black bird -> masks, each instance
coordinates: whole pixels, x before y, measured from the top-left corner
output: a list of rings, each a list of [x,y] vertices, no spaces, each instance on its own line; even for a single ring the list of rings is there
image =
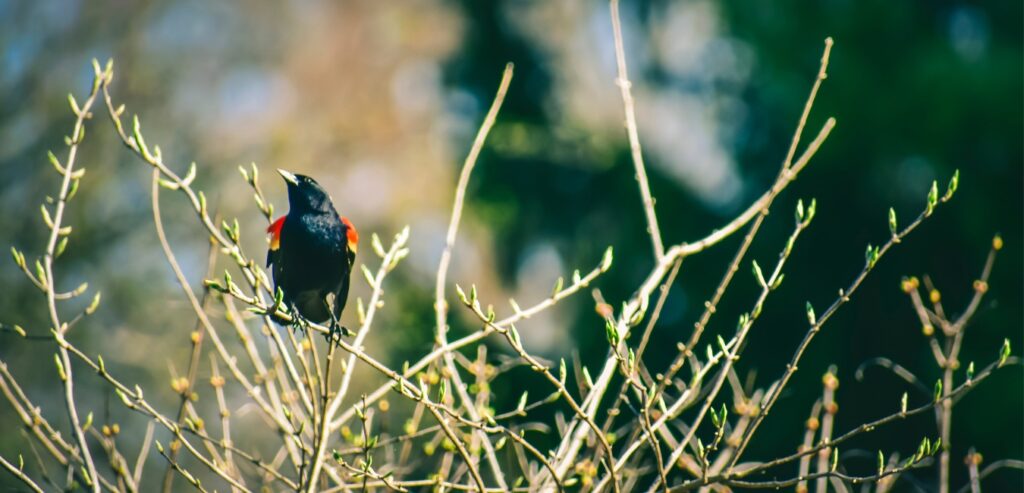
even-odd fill
[[[332,331],[340,330],[347,333],[347,329],[339,326],[338,321],[345,306],[349,291],[350,279],[358,244],[358,233],[350,221],[337,213],[327,192],[312,178],[277,169],[288,185],[289,213],[270,224],[267,231],[271,235],[266,266],[273,266],[272,273],[275,287],[282,290],[284,304],[307,320],[318,323],[330,320]]]

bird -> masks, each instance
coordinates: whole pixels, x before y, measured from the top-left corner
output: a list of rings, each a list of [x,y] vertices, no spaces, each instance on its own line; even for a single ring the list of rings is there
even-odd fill
[[[271,267],[275,290],[281,290],[283,304],[308,321],[318,323],[331,322],[331,332],[327,336],[330,340],[337,332],[348,336],[348,330],[338,323],[346,304],[350,285],[350,277],[358,247],[358,232],[349,219],[338,214],[328,193],[313,178],[277,169],[287,185],[289,212],[271,223],[267,230],[270,236],[266,267]]]

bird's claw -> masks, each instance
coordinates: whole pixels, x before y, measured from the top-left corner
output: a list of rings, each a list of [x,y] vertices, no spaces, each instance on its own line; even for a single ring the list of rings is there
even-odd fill
[[[334,343],[335,340],[340,341],[342,337],[348,337],[352,335],[351,331],[347,327],[339,325],[336,321],[332,321],[329,332],[324,334],[325,340],[329,343]]]

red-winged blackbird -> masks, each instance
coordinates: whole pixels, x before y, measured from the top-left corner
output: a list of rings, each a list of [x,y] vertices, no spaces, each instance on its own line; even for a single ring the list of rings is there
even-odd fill
[[[272,273],[275,286],[283,291],[283,303],[307,320],[319,323],[331,320],[332,330],[348,331],[337,324],[347,300],[351,273],[357,249],[358,233],[350,221],[337,213],[327,192],[312,178],[277,169],[287,183],[290,209],[286,215],[273,222],[267,229],[271,236],[267,259],[267,266],[273,265]]]

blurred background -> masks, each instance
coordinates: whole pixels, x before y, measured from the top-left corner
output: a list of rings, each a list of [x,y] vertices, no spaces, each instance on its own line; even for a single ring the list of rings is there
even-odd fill
[[[115,58],[114,96],[140,117],[148,143],[161,145],[167,163],[182,172],[195,160],[201,187],[220,216],[241,221],[245,250],[260,260],[266,227],[236,166],[260,164],[263,188],[283,213],[286,189],[272,170],[277,166],[316,177],[364,236],[360,259],[377,265],[367,241],[372,231],[386,239],[410,224],[412,256],[389,280],[388,301],[367,348],[395,366],[428,350],[432,341],[432,290],[458,172],[507,61],[517,67],[508,98],[472,177],[450,281],[479,287],[482,299],[507,314],[509,296],[526,306],[547,296],[557,277],[594,267],[609,244],[615,247],[615,267],[596,284],[614,306],[629,296],[653,265],[625,135],[607,3],[580,1],[223,2],[29,1],[0,0],[0,243],[38,256],[46,240],[37,205],[60,186],[45,153],[60,150],[73,122],[65,93],[84,97],[92,77],[91,58]],[[770,265],[790,232],[795,200],[818,198],[817,219],[795,248],[783,287],[770,297],[739,371],[762,387],[779,377],[806,328],[805,301],[824,309],[863,266],[865,245],[887,240],[886,214],[891,205],[905,225],[922,210],[932,179],[943,189],[955,168],[962,172],[958,195],[882,261],[855,297],[826,327],[747,455],[753,460],[794,452],[827,366],[838,367],[838,431],[893,412],[904,390],[919,404],[929,399],[884,370],[868,368],[861,382],[853,377],[858,366],[874,357],[891,357],[929,384],[941,376],[900,282],[901,275],[932,275],[948,312],[963,310],[996,232],[1005,239],[984,303],[968,330],[961,360],[982,365],[994,360],[1005,337],[1018,353],[1023,346],[1022,212],[1024,109],[1021,1],[894,2],[863,0],[756,2],[624,1],[621,16],[640,133],[665,242],[696,240],[735,216],[763,192],[778,171],[818,65],[826,35],[836,39],[828,75],[809,121],[806,142],[831,115],[839,125],[799,180],[779,198],[749,256]],[[176,401],[166,381],[185,366],[194,319],[159,249],[148,204],[150,170],[121,146],[105,117],[93,120],[78,162],[89,170],[67,217],[75,232],[56,272],[68,290],[83,281],[104,294],[100,311],[71,335],[90,355],[102,352],[129,381],[151,382],[167,392],[146,394],[170,410]],[[956,405],[953,430],[953,487],[967,481],[960,460],[972,445],[988,460],[1024,457],[1024,383],[1019,366],[999,373]],[[655,372],[664,367],[687,336],[739,243],[738,237],[684,262],[644,361]],[[603,325],[587,292],[518,327],[528,349],[552,359],[577,356],[595,372],[607,353]],[[50,360],[53,345],[0,332],[0,357],[57,424],[63,424],[62,399]],[[32,335],[48,335],[44,302],[12,262],[0,266],[0,323],[23,325]],[[196,287],[204,276],[208,242],[180,196],[164,193],[164,216],[171,242]],[[875,450],[912,450],[923,435],[936,436],[934,421],[926,417],[888,428],[849,447],[844,464],[873,473]],[[84,375],[79,398],[125,426],[126,443],[138,442],[142,420],[120,410],[103,383]],[[737,315],[751,306],[756,286],[745,274],[735,281],[709,331],[731,334]],[[0,452],[9,458],[25,447],[5,401],[0,411]],[[995,491],[1020,491],[1022,472],[1005,469],[985,481]],[[901,480],[899,490],[933,490],[936,481],[930,470]],[[457,307],[452,315],[453,337],[475,326]],[[381,382],[367,372],[356,390],[370,391]],[[546,385],[527,379],[507,384],[547,391]],[[0,487],[14,488],[11,478],[0,473]],[[353,296],[368,294],[361,280]],[[503,405],[513,407],[518,387]]]

